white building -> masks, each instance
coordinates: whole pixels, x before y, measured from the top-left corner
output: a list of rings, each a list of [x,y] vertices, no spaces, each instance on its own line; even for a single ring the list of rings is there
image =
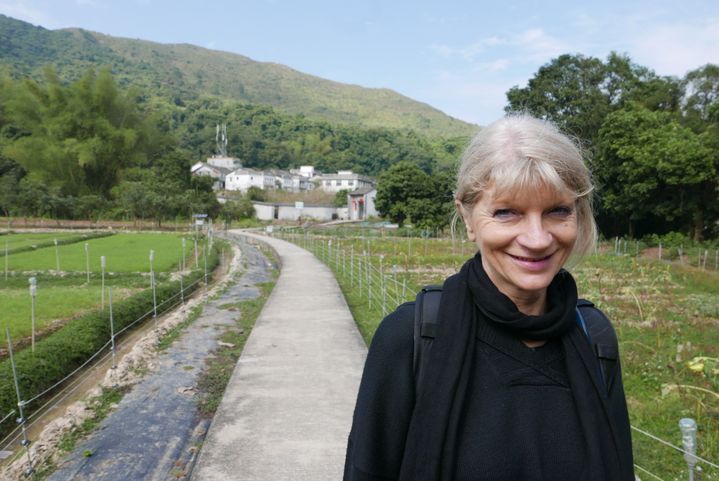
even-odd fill
[[[377,192],[374,187],[364,187],[348,193],[348,218],[351,220],[365,220],[371,217],[377,217],[378,215],[375,205],[375,201]]]
[[[251,187],[256,187],[263,190],[268,189],[273,189],[276,187],[275,182],[275,176],[268,172],[247,168],[241,168],[233,171],[226,176],[225,181],[225,189],[245,192]]]
[[[232,157],[217,155],[208,158],[206,163],[213,166],[222,168],[227,169],[231,171],[242,167],[240,159]]]
[[[208,176],[214,179],[213,188],[215,190],[220,190],[225,189],[226,177],[232,171],[229,169],[216,166],[201,162],[198,162],[191,167],[191,175],[198,176]]]
[[[320,174],[311,179],[322,189],[328,192],[337,192],[344,190],[353,191],[360,188],[370,187],[374,187],[374,181],[370,178],[366,176],[354,173],[350,170],[339,171],[335,174]]]
[[[256,217],[261,220],[289,220],[294,221],[311,219],[321,221],[326,221],[344,218],[342,214],[346,215],[347,208],[338,208],[332,205],[323,204],[283,203],[273,203],[254,201],[252,203],[255,210]]]

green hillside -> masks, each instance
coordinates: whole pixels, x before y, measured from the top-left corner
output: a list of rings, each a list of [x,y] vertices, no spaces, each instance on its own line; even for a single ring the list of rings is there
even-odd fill
[[[15,76],[29,75],[38,78],[45,65],[53,65],[62,79],[75,81],[89,68],[110,65],[121,86],[135,85],[145,92],[157,93],[179,104],[206,95],[248,103],[270,105],[283,112],[352,125],[368,127],[408,128],[433,136],[465,136],[471,134],[475,126],[450,117],[436,109],[387,89],[372,89],[340,83],[305,74],[279,64],[259,62],[237,54],[216,51],[185,44],[162,44],[145,41],[113,37],[80,29],[50,30],[0,15],[0,65],[7,65]]]

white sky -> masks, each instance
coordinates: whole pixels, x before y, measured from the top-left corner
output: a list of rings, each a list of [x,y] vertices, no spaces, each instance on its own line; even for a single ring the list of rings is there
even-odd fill
[[[79,27],[111,35],[170,43],[185,43],[238,53],[257,60],[281,63],[300,71],[333,80],[370,87],[384,87],[429,104],[456,118],[484,125],[501,116],[506,102],[505,92],[514,85],[524,86],[542,64],[563,53],[579,53],[605,59],[610,50],[628,54],[636,63],[652,68],[660,75],[682,75],[707,63],[719,63],[719,0],[660,0],[583,2],[579,0],[510,1],[456,0],[435,1],[415,0],[253,0],[195,2],[182,0],[0,0],[0,13],[49,28]]]

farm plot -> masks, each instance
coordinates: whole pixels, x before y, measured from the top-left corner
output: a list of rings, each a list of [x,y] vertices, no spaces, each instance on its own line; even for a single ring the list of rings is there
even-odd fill
[[[55,239],[59,242],[63,242],[74,238],[81,239],[83,235],[73,232],[65,232],[49,233],[45,232],[39,233],[34,232],[32,233],[19,233],[5,234],[0,236],[0,253],[4,253],[5,247],[11,252],[19,248],[46,245],[53,245]]]
[[[176,267],[182,254],[182,245],[181,236],[177,234],[122,233],[111,236],[55,247],[47,247],[30,252],[22,252],[8,257],[8,269],[17,272],[58,270],[68,272],[85,272],[88,266],[87,261],[89,257],[89,268],[92,276],[101,273],[101,256],[106,256],[107,272],[131,272],[150,271],[149,251],[154,250],[154,268],[156,272],[168,271]],[[189,253],[195,244],[189,238],[186,243],[185,254]]]
[[[682,446],[677,422],[684,417],[694,418],[698,426],[698,454],[716,465],[719,460],[719,272],[674,263],[615,254],[611,248],[604,253],[590,256],[571,270],[577,281],[580,295],[593,301],[611,318],[617,331],[622,357],[624,382],[633,430],[635,460],[638,466],[637,472],[644,480],[644,469],[664,479],[685,479],[686,463],[680,454],[648,435]],[[412,299],[422,285],[440,283],[475,252],[471,243],[444,239],[346,237],[334,236],[327,229],[322,236],[296,235],[288,238],[312,251],[333,269],[365,339],[369,342],[381,319],[399,303]],[[719,468],[700,463],[703,479],[719,480]]]
[[[41,336],[62,326],[65,322],[90,310],[107,306],[107,291],[103,295],[102,286],[111,287],[114,301],[119,301],[139,291],[150,287],[150,267],[149,252],[153,249],[153,268],[157,283],[168,279],[186,257],[188,265],[194,258],[191,253],[194,248],[194,240],[187,238],[184,253],[182,237],[176,234],[118,234],[108,237],[86,239],[71,233],[79,241],[71,244],[47,247],[9,255],[7,259],[8,277],[0,277],[0,297],[3,301],[0,316],[0,351],[4,351],[7,345],[5,327],[9,327],[12,338],[22,346],[27,345],[32,334],[32,313],[33,305],[28,282],[31,277],[36,278],[35,313],[35,336]],[[61,239],[63,233],[50,233],[38,238],[38,234],[12,234],[1,236],[16,245],[29,242],[39,242],[49,239]],[[100,256],[106,256],[106,269],[103,277]],[[58,262],[62,269],[56,269]]]

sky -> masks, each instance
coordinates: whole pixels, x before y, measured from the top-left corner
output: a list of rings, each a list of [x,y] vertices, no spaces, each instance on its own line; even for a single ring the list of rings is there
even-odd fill
[[[604,0],[600,2],[576,0],[513,1],[457,0],[430,1],[420,0],[222,0],[198,2],[181,0],[0,0],[0,13],[50,29],[77,27],[111,35],[167,43],[184,43],[241,54],[258,61],[281,63],[299,71],[332,80],[374,88],[387,88],[430,105],[464,121],[485,125],[503,115],[507,91],[514,86],[525,86],[539,68],[563,53],[580,54],[605,59],[611,51],[627,54],[635,63],[652,69],[659,75],[681,76],[708,63],[719,63],[719,0]]]

